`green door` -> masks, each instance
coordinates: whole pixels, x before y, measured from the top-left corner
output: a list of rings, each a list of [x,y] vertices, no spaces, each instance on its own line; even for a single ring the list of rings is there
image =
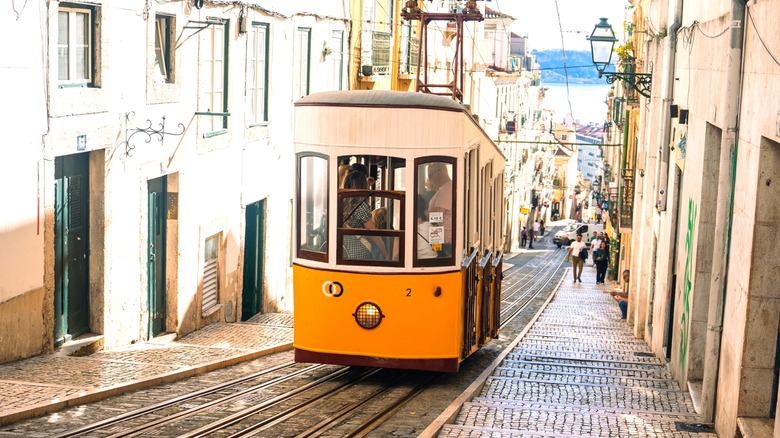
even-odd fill
[[[167,192],[167,177],[165,176],[148,181],[148,250],[147,254],[148,282],[149,338],[165,332],[166,284],[166,230],[167,210],[166,206]]]
[[[55,224],[54,228],[55,260],[55,286],[54,303],[55,311],[54,332],[55,346],[89,331],[89,157],[87,153],[55,158]]]
[[[246,221],[243,276],[242,305],[242,322],[261,312],[262,308],[263,253],[263,228],[264,200],[246,206]]]

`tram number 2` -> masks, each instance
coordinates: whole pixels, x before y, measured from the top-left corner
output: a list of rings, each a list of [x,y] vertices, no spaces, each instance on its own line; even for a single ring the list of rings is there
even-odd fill
[[[412,293],[412,289],[411,288],[407,288],[406,291],[406,295],[407,297],[411,297]]]

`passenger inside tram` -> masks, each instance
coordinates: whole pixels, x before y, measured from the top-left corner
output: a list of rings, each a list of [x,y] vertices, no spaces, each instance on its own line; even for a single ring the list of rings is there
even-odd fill
[[[379,236],[355,235],[344,235],[343,243],[345,258],[351,259],[366,260],[372,259],[372,252],[374,246],[381,259],[388,260],[389,255],[383,241]],[[344,228],[354,228],[377,229],[376,225],[372,219],[368,196],[349,196],[344,198],[343,223]],[[343,182],[343,190],[367,190],[368,186],[366,175],[358,171],[351,171],[346,176]]]

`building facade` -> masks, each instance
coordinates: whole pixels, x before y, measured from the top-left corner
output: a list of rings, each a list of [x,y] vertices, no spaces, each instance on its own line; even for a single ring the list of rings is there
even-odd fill
[[[754,421],[774,426],[774,436],[780,436],[780,425],[775,421],[778,397],[778,336],[780,316],[780,290],[771,284],[780,266],[773,254],[775,237],[780,231],[780,195],[776,183],[780,166],[780,103],[776,97],[780,95],[780,35],[771,29],[780,18],[780,3],[776,0],[720,0],[711,2],[655,1],[635,0],[633,4],[632,52],[637,61],[630,64],[637,72],[653,74],[651,97],[639,97],[638,109],[629,111],[623,151],[629,155],[622,165],[623,189],[632,192],[631,248],[626,253],[631,271],[630,322],[637,336],[646,339],[658,356],[667,359],[678,382],[690,390],[704,422],[712,422],[720,436],[733,436]]]
[[[259,312],[288,312],[292,309],[291,262],[292,167],[292,102],[312,92],[347,88],[349,11],[341,1],[299,1],[289,5],[268,1],[233,2],[215,0],[203,2],[29,2],[2,16],[3,34],[20,42],[0,66],[0,76],[19,84],[9,91],[17,106],[3,105],[11,141],[16,146],[11,160],[2,160],[4,185],[16,188],[7,197],[2,215],[0,267],[0,339],[0,362],[46,353],[77,337],[92,333],[102,347],[110,348],[167,333],[185,334],[214,322],[244,320]]]

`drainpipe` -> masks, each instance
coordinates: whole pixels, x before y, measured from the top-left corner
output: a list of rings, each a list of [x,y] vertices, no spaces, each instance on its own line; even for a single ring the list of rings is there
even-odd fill
[[[703,422],[713,422],[715,415],[715,406],[724,308],[727,283],[726,279],[729,261],[729,245],[733,206],[733,189],[735,181],[735,167],[739,121],[739,110],[745,22],[745,0],[732,0],[731,22],[741,23],[738,27],[732,27],[729,36],[729,49],[726,68],[726,90],[722,100],[723,121],[726,126],[720,146],[718,193],[714,236],[713,259],[711,273],[705,353],[705,364],[702,391],[702,409],[701,416]]]
[[[668,177],[670,157],[671,124],[670,107],[673,101],[677,37],[677,33],[681,26],[681,19],[684,0],[677,0],[674,5],[674,11],[673,22],[668,30],[668,37],[665,58],[664,77],[663,81],[664,85],[661,113],[662,128],[660,153],[661,159],[657,185],[658,189],[656,207],[659,212],[666,211],[667,205]],[[672,223],[673,229],[677,229],[675,223]]]
[[[392,5],[393,10],[392,27],[393,42],[392,45],[392,60],[390,68],[391,84],[391,90],[399,91],[400,89],[399,71],[400,65],[401,41],[401,35],[402,31],[400,11],[404,7],[403,0],[396,0]]]

